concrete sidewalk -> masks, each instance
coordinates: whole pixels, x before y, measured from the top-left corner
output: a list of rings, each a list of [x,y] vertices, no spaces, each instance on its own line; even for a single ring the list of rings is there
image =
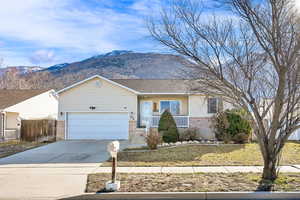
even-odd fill
[[[99,167],[99,163],[93,163],[77,164],[22,164],[0,165],[0,200],[40,200],[56,199],[68,197],[76,195],[83,195],[86,187],[87,175],[94,172]]]
[[[257,173],[261,173],[264,167],[260,166],[212,166],[204,167],[206,166],[202,167],[118,167],[117,170],[118,173],[229,173],[242,172],[246,173],[248,172]],[[300,166],[298,165],[296,166],[281,166],[280,168],[280,172],[287,173],[300,173]],[[102,167],[100,166],[93,172],[98,173],[111,173],[111,167]]]
[[[74,163],[66,164],[60,163],[58,164],[16,164],[0,165],[0,200],[25,199],[23,200],[52,199],[56,199],[79,195],[83,195],[86,187],[87,175],[93,173],[111,173],[111,167],[101,167],[99,163]],[[219,167],[118,167],[118,173],[197,173],[201,172],[206,173],[222,173],[245,172],[256,172],[258,173],[262,171],[262,167],[258,166],[221,166]],[[281,166],[281,172],[296,172],[300,173],[300,165],[296,166]]]

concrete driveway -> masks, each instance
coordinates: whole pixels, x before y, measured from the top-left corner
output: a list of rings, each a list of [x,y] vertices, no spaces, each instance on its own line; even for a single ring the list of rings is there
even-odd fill
[[[102,162],[108,159],[109,155],[106,149],[107,145],[110,141],[108,140],[71,140],[67,141],[60,141],[53,143],[40,147],[23,152],[4,158],[0,159],[0,164],[34,164],[57,163],[97,163]],[[125,141],[120,141],[120,148],[122,149],[127,146],[128,142],[124,140]]]
[[[106,147],[109,141],[85,141],[61,141],[50,144],[0,159],[0,199],[6,200],[19,199],[55,199],[84,194],[88,174],[96,172],[102,162],[108,159],[108,154],[106,151]],[[127,141],[120,141],[121,148],[125,148],[127,145]]]

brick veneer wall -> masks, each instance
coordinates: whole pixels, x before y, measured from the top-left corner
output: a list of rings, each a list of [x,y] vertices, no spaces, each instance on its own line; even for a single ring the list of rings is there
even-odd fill
[[[64,140],[65,138],[65,121],[63,120],[59,120],[57,121],[56,136],[56,140]]]
[[[215,139],[215,135],[210,127],[211,123],[210,119],[212,118],[206,117],[190,117],[189,120],[189,127],[191,128],[195,128],[199,129],[199,136],[203,139]]]
[[[134,136],[136,131],[137,123],[135,120],[130,120],[129,123],[129,139]]]
[[[145,144],[145,139],[146,133],[144,128],[137,128],[137,121],[133,120],[130,120],[129,123],[129,140],[131,144]]]

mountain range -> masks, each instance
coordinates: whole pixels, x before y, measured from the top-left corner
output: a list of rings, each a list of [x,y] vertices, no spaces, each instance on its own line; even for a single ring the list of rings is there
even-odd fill
[[[23,81],[23,85],[17,84],[13,87],[37,88],[43,88],[47,87],[60,88],[72,83],[96,74],[104,76],[108,78],[148,79],[171,79],[186,78],[186,74],[189,70],[189,68],[192,64],[184,58],[180,56],[171,54],[151,53],[141,53],[124,50],[116,50],[111,52],[94,56],[77,62],[58,64],[47,68],[33,67],[16,67],[13,69],[18,70],[18,79],[24,79]],[[3,81],[1,88],[12,87]],[[2,78],[8,68],[2,68],[0,71],[0,77],[2,69]],[[25,81],[28,84],[24,84]]]

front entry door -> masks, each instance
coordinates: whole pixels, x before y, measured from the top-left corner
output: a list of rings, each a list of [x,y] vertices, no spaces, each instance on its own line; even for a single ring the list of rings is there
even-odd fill
[[[141,104],[140,112],[141,114],[141,126],[149,126],[151,122],[152,112],[152,102],[150,101],[142,101]]]

